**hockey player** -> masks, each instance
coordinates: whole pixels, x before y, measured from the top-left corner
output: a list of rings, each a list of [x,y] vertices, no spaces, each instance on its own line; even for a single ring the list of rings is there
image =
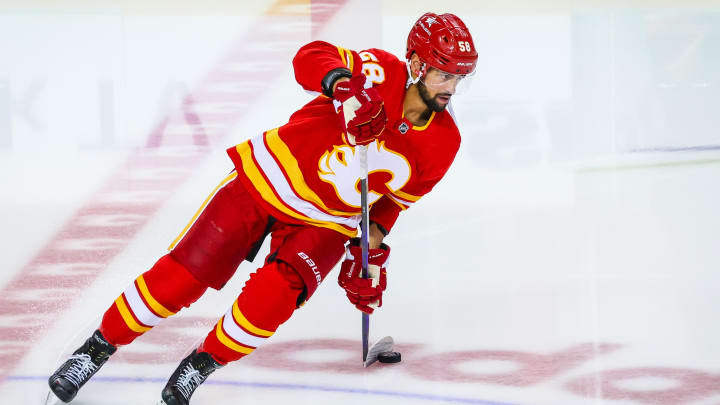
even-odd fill
[[[400,212],[412,206],[442,178],[454,159],[461,139],[449,106],[451,98],[474,69],[478,58],[471,36],[464,23],[455,15],[426,13],[414,25],[408,35],[405,62],[378,48],[358,52],[317,41],[301,47],[293,61],[295,77],[302,87],[319,95],[291,116],[288,123],[227,150],[236,169],[223,180],[166,254],[129,286],[106,311],[98,330],[48,379],[51,390],[63,401],[70,402],[81,388],[120,346],[126,345],[161,322],[199,299],[208,288],[221,289],[244,260],[252,261],[266,235],[271,235],[271,250],[263,265],[249,278],[239,296],[199,346],[179,364],[161,393],[166,405],[188,404],[193,392],[213,371],[256,350],[310,297],[345,253],[338,280],[350,301],[360,310],[369,313],[381,305],[386,283],[386,264],[391,249],[381,242],[394,225]],[[355,152],[357,145],[368,145],[370,222],[370,251],[371,279],[362,279],[359,274],[361,255],[356,233],[360,218],[359,166]],[[352,97],[361,103],[353,119],[346,122],[343,117]]]

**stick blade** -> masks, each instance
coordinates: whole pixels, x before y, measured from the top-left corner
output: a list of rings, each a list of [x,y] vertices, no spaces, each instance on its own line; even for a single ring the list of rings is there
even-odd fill
[[[377,361],[378,357],[380,353],[388,351],[392,351],[394,345],[394,341],[391,336],[386,336],[374,343],[368,350],[367,358],[364,362],[364,367],[367,367]]]

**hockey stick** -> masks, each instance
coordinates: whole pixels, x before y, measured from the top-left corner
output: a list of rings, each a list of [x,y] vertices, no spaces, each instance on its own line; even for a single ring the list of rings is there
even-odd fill
[[[367,155],[368,145],[360,145],[356,147],[361,170],[360,174],[361,188],[361,241],[362,259],[361,278],[368,278],[369,256],[369,214],[368,191],[368,164]],[[362,312],[362,339],[363,363],[365,368],[376,361],[380,353],[387,351],[391,351],[393,347],[393,339],[389,336],[382,338],[371,347],[369,347],[369,314]],[[346,124],[355,116],[355,112],[361,105],[354,96],[345,102],[343,108],[344,116]]]
[[[361,222],[361,235],[362,265],[361,274],[362,278],[368,278],[369,257],[368,253],[369,249],[369,220],[368,197],[368,174],[367,149],[366,145],[357,146],[361,171],[360,175],[361,185],[361,207],[362,211]],[[367,362],[369,333],[369,314],[362,312],[362,335],[363,357],[363,362]]]
[[[368,176],[367,145],[358,146],[358,151],[361,170],[361,205],[362,209],[361,224],[361,233],[362,264],[361,273],[362,278],[368,278],[369,258],[369,224],[368,189]],[[392,351],[394,343],[392,337],[386,336],[378,341],[370,347],[368,347],[369,339],[369,314],[362,312],[362,329],[363,363],[365,368],[377,361],[379,354],[387,351]]]
[[[368,176],[367,145],[360,145],[355,148],[358,154],[360,169],[361,193],[361,241],[362,259],[361,278],[368,278],[368,261],[369,239],[368,231],[369,227],[368,188]],[[366,364],[369,347],[369,314],[362,312],[362,339],[363,363]],[[362,106],[355,97],[351,97],[343,103],[343,112],[346,125],[355,117],[355,111]]]

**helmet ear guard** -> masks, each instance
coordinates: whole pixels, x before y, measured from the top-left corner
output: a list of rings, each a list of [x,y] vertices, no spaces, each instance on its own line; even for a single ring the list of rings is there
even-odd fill
[[[416,84],[420,79],[426,75],[428,69],[428,65],[418,57],[418,60],[420,64],[420,70],[413,70],[411,56],[406,61],[406,65],[408,73],[408,80],[406,84],[406,88],[413,84]]]

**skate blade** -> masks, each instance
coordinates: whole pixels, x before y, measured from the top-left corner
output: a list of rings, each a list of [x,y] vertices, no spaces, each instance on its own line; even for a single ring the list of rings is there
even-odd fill
[[[45,405],[59,405],[64,403],[50,390],[47,395],[45,402]]]
[[[388,351],[392,351],[394,343],[392,337],[386,336],[379,340],[371,346],[368,350],[367,358],[364,363],[364,367],[367,367],[377,361],[378,357],[380,353]]]

